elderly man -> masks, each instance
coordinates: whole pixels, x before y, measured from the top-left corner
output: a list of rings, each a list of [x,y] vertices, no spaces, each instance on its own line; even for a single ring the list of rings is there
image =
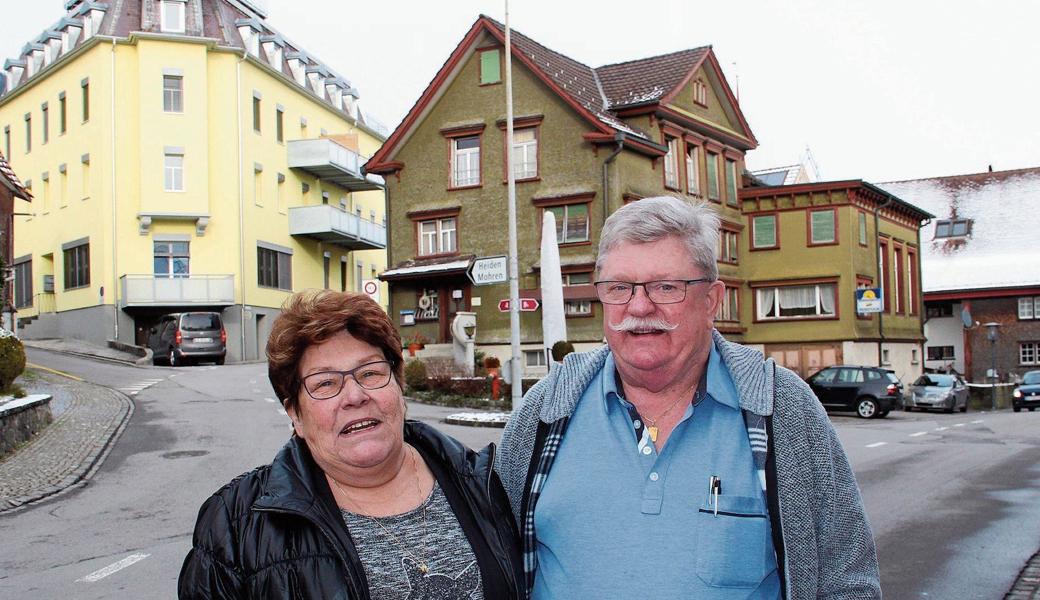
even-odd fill
[[[853,474],[836,434],[818,401],[800,378],[750,349],[726,341],[713,327],[713,318],[725,292],[715,265],[719,221],[711,207],[660,196],[629,204],[613,214],[604,225],[596,268],[596,289],[604,311],[605,348],[571,355],[528,393],[506,427],[496,465],[506,488],[524,540],[525,570],[533,598],[667,598],[856,599],[881,598],[875,547]]]

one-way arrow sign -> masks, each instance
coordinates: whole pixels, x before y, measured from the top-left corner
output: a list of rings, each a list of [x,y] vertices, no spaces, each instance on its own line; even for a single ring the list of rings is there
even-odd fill
[[[471,266],[467,271],[467,275],[474,285],[480,286],[508,282],[508,269],[506,256],[493,256],[491,257],[483,257],[475,259]]]

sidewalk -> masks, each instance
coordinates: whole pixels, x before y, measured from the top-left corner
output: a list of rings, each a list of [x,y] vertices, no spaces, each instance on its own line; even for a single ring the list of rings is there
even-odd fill
[[[35,348],[84,357],[111,361],[129,364],[151,364],[151,360],[131,352],[89,343],[82,340],[53,338],[51,339],[32,339],[22,340],[24,347]]]
[[[129,398],[115,390],[40,370],[30,370],[18,381],[28,393],[47,393],[53,396],[51,404],[56,419],[42,433],[0,463],[0,514],[14,511],[28,504],[60,493],[89,479],[100,466],[132,415],[133,405]]]

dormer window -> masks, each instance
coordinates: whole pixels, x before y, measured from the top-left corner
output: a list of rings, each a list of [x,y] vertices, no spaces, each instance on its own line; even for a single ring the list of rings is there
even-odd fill
[[[185,8],[186,0],[161,0],[161,30],[164,32],[185,33]]]
[[[959,238],[968,236],[971,231],[972,219],[951,219],[949,220],[937,220],[934,239],[948,238]]]

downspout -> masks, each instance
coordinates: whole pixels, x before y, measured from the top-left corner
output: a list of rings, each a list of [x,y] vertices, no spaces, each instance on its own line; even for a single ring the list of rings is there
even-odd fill
[[[609,164],[613,162],[624,147],[625,134],[620,132],[616,132],[614,138],[616,145],[614,150],[604,161],[602,168],[603,200],[603,223],[605,224],[609,211]]]
[[[112,294],[114,321],[114,327],[113,340],[119,341],[118,273],[118,253],[116,247],[118,239],[117,232],[117,178],[116,155],[116,67],[115,62],[116,40],[114,36],[111,41],[110,64],[110,98],[111,124],[110,128],[111,144],[111,174],[112,182],[111,201],[112,225],[112,271],[113,279]]]
[[[392,244],[391,229],[389,226],[390,191],[386,180],[384,178],[384,184],[383,188],[384,194],[384,230],[386,238],[386,264],[383,269],[389,268],[392,264],[391,259]],[[386,306],[388,314],[392,316],[392,296],[390,293],[390,286],[387,282],[387,291]]]
[[[882,272],[882,263],[880,253],[879,211],[889,205],[892,201],[892,197],[886,197],[885,201],[880,204],[875,204],[874,210],[875,242],[875,247],[876,263],[879,284],[882,278],[888,275]],[[884,336],[883,329],[883,317],[888,299],[885,295],[884,287],[880,288],[882,296],[882,310],[878,314],[878,330],[879,338],[877,344],[877,353],[878,367],[882,367],[883,349]]]
[[[236,63],[236,105],[238,148],[238,223],[240,247],[239,283],[240,293],[240,360],[246,361],[245,309],[246,305],[245,290],[245,252],[244,227],[244,196],[243,163],[242,107],[241,98],[241,64],[247,59],[247,52],[243,50],[242,57]]]

